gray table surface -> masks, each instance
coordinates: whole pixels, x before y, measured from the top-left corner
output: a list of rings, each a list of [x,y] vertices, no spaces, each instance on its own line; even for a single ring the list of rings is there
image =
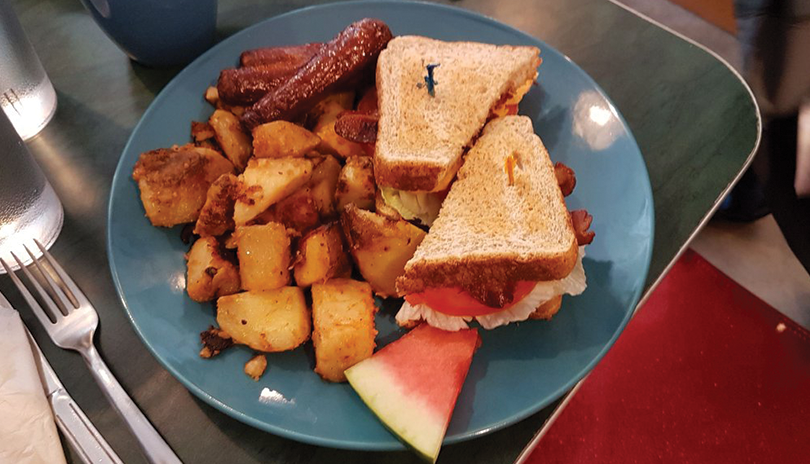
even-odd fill
[[[78,0],[12,0],[14,6],[57,91],[60,106],[52,123],[28,145],[65,205],[65,222],[62,234],[52,250],[99,309],[101,322],[96,344],[126,390],[185,462],[411,462],[416,459],[409,453],[369,453],[335,450],[296,443],[246,426],[198,400],[157,363],[131,328],[112,283],[106,257],[106,208],[114,169],[131,131],[157,93],[180,69],[149,69],[130,62],[100,31]],[[661,277],[747,163],[759,140],[759,116],[747,88],[729,68],[700,48],[605,0],[465,0],[447,3],[486,14],[544,40],[573,59],[604,88],[629,123],[647,163],[654,194],[656,215],[654,251],[646,291]],[[126,463],[144,462],[133,441],[90,377],[78,355],[53,346],[28,310],[20,312],[69,391]],[[557,403],[519,423],[479,439],[443,448],[440,462],[511,463],[553,412]],[[221,39],[263,19],[316,2],[296,1],[222,0],[219,7],[218,32]],[[18,308],[25,306],[7,278],[0,276],[0,288]]]

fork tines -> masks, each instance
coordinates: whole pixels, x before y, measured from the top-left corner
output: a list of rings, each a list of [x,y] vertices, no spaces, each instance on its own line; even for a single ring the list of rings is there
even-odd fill
[[[11,269],[9,265],[0,257],[0,262],[41,323],[46,325],[58,320],[61,316],[66,316],[74,309],[78,309],[80,305],[77,296],[82,294],[67,274],[38,240],[33,240],[41,252],[40,256],[35,255],[26,245],[24,247],[38,271],[38,276],[34,276],[18,257],[13,252],[11,255],[50,311],[51,319],[46,312],[19,278]],[[47,265],[41,261],[43,256],[47,262]]]

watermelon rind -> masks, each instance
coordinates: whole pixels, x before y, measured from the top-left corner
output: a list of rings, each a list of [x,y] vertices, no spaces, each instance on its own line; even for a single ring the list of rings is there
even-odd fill
[[[440,419],[432,420],[424,412],[428,406],[416,404],[407,398],[385,373],[385,366],[371,358],[361,362],[345,371],[347,379],[361,399],[393,435],[425,461],[434,463],[438,456],[447,426]]]

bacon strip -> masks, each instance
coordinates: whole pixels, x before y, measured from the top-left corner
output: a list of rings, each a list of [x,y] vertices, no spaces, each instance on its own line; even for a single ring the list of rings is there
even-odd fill
[[[593,240],[595,236],[595,232],[588,230],[592,222],[593,218],[585,209],[572,211],[570,212],[576,239],[579,246],[590,244]]]
[[[379,115],[378,100],[377,91],[376,86],[373,86],[367,89],[358,103],[357,108],[357,112],[375,115]]]
[[[574,172],[571,168],[560,162],[557,162],[554,166],[554,172],[563,195],[566,197],[572,193],[576,185],[576,177]]]
[[[310,109],[328,93],[357,78],[367,71],[372,72],[380,52],[392,38],[391,32],[386,24],[378,20],[366,18],[350,25],[327,44],[291,78],[270,92],[243,113],[242,121],[246,128],[251,129],[261,124],[276,120],[293,120]]]
[[[340,136],[353,142],[370,145],[372,149],[376,141],[376,137],[378,126],[378,118],[379,114],[377,100],[377,94],[376,85],[367,89],[358,103],[356,111],[345,111],[339,114],[335,126],[335,132]]]
[[[338,118],[335,123],[335,132],[340,136],[355,143],[375,143],[377,134],[378,124],[378,116],[367,114],[356,111],[344,111],[338,115]]]

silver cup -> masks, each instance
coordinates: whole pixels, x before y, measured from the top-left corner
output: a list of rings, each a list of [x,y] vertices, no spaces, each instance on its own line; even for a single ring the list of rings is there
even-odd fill
[[[37,247],[32,247],[33,239],[39,240],[46,248],[51,246],[58,236],[63,224],[63,208],[56,194],[10,121],[3,112],[0,112],[0,257],[7,261],[15,269],[19,266],[11,256],[12,252],[26,264],[31,261],[23,245],[27,245],[33,253],[39,254]],[[0,274],[6,273],[0,266]]]
[[[54,89],[8,0],[0,0],[0,105],[21,137],[26,141],[41,131],[54,115],[57,101]]]

